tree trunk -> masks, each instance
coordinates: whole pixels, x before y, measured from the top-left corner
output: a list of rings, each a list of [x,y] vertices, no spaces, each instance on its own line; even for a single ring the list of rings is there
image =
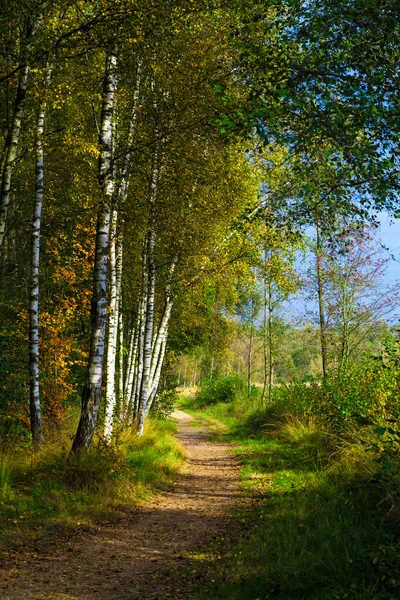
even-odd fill
[[[267,277],[265,274],[263,280],[264,292],[263,315],[263,368],[264,380],[262,393],[261,402],[264,405],[266,401],[267,394],[268,378],[268,298],[267,281]],[[265,253],[264,263],[266,263],[267,258]]]
[[[30,387],[30,418],[31,430],[33,445],[38,446],[43,442],[43,431],[41,414],[40,393],[39,341],[39,278],[40,256],[41,218],[44,191],[44,134],[46,98],[40,104],[38,112],[35,144],[36,158],[35,175],[36,179],[31,241],[30,291],[29,330],[29,357]],[[50,83],[52,69],[50,65],[45,76],[43,91],[45,95]]]
[[[10,203],[10,195],[11,191],[12,175],[17,156],[21,127],[25,104],[25,99],[28,85],[29,67],[23,60],[20,71],[14,106],[14,111],[11,125],[6,138],[2,163],[2,173],[0,189],[0,253],[3,246],[5,236]],[[36,34],[42,18],[42,13],[46,6],[46,2],[42,2],[40,6],[39,11],[32,20],[28,22],[25,34],[25,39],[21,40],[27,44],[23,49],[25,53],[29,52],[32,38]]]
[[[112,140],[114,99],[116,84],[116,73],[117,59],[115,53],[107,55],[103,93],[103,101],[99,144],[101,153],[99,161],[99,183],[102,194],[101,203],[98,215],[95,253],[94,276],[91,315],[91,337],[89,357],[85,382],[82,393],[82,404],[81,415],[76,435],[73,444],[72,451],[76,454],[89,449],[92,441],[97,420],[101,397],[101,393],[107,313],[106,282],[111,210],[111,204],[114,188],[114,184],[112,164]]]
[[[247,380],[247,386],[248,394],[250,397],[251,387],[251,378],[252,372],[251,370],[253,353],[254,323],[253,324],[254,318],[254,311],[253,300],[251,300],[251,314],[250,329],[249,338],[248,357]]]
[[[147,277],[148,281],[147,290],[147,307],[145,317],[146,321],[145,328],[143,352],[143,371],[140,392],[139,409],[138,432],[139,437],[142,436],[144,429],[144,424],[147,412],[147,405],[149,398],[149,390],[153,344],[154,316],[155,284],[155,262],[154,258],[155,242],[155,208],[159,174],[159,151],[157,146],[155,151],[152,177],[150,187],[150,208],[149,227],[146,252],[147,258]]]
[[[139,411],[138,433],[139,437],[143,435],[145,417],[147,412],[147,406],[149,395],[150,374],[151,370],[152,349],[154,320],[155,279],[154,246],[155,248],[155,232],[154,221],[152,218],[151,223],[151,228],[148,235],[147,251],[148,271],[148,279],[147,308],[145,318],[145,327],[143,353],[143,371],[140,390]]]
[[[273,381],[274,369],[274,364],[273,341],[273,313],[272,282],[270,277],[268,281],[268,344],[269,350],[268,355],[269,359],[268,364],[268,400],[271,404],[272,396]]]
[[[323,277],[322,266],[322,244],[320,228],[320,221],[317,219],[316,228],[317,237],[316,258],[317,286],[318,290],[319,315],[320,331],[320,337],[323,377],[325,378],[327,374],[327,350],[326,329],[326,325],[324,303]]]
[[[5,143],[4,160],[0,192],[0,252],[2,248],[6,231],[7,220],[10,204],[10,198],[12,175],[14,166],[17,156],[21,127],[28,81],[29,66],[25,65],[21,68],[15,103],[14,114],[10,130]]]
[[[116,363],[119,314],[119,294],[117,278],[117,210],[113,208],[111,218],[110,245],[109,257],[110,267],[110,296],[108,316],[108,330],[106,372],[106,392],[105,396],[106,402],[104,433],[106,439],[110,440],[112,436],[116,399],[115,383],[116,377]]]

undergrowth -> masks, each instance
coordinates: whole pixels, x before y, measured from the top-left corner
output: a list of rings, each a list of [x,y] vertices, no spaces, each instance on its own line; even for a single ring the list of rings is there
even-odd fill
[[[379,600],[400,598],[400,510],[399,499],[400,481],[394,463],[389,474],[382,458],[385,453],[382,437],[371,425],[362,427],[350,422],[338,432],[319,416],[290,414],[288,405],[262,407],[255,402],[246,403],[244,399],[210,404],[200,409],[195,397],[183,397],[181,407],[198,416],[203,416],[211,427],[217,421],[216,437],[233,441],[242,467],[242,480],[251,497],[250,506],[240,517],[240,533],[232,539],[223,561],[215,559],[210,570],[210,584],[197,596],[197,600],[268,600]],[[223,554],[226,539],[217,553]]]
[[[184,461],[184,452],[175,437],[176,425],[170,421],[160,419],[148,422],[143,437],[139,438],[130,431],[125,431],[114,445],[107,445],[99,439],[91,451],[77,459],[69,455],[70,439],[47,444],[39,453],[33,454],[28,447],[22,447],[8,442],[0,453],[0,552],[19,545],[37,545],[79,528],[91,527],[102,520],[118,516],[129,506],[140,503],[149,498],[154,491],[168,485],[179,471]]]

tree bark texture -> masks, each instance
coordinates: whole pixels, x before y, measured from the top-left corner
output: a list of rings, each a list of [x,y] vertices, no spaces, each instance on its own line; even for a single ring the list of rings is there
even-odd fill
[[[317,236],[316,259],[317,285],[318,291],[319,316],[321,352],[323,377],[326,377],[327,373],[327,351],[326,328],[323,282],[322,255],[322,244],[320,226],[319,220],[317,220],[316,229]]]
[[[41,414],[40,391],[39,341],[39,279],[40,257],[41,219],[44,192],[44,135],[46,104],[45,97],[40,104],[37,119],[35,147],[36,162],[35,169],[35,197],[32,226],[31,243],[30,288],[29,333],[29,358],[30,388],[30,420],[32,439],[35,446],[40,445],[43,440],[43,431]],[[44,95],[50,85],[52,66],[48,66],[44,82]]]
[[[107,314],[106,284],[112,197],[114,190],[112,155],[113,120],[117,59],[115,52],[107,55],[104,82],[100,137],[99,142],[100,150],[99,169],[98,176],[100,189],[102,194],[97,224],[93,288],[91,312],[91,336],[89,357],[85,382],[82,393],[82,402],[81,415],[76,435],[73,444],[72,451],[77,454],[90,448],[97,422],[101,396]]]

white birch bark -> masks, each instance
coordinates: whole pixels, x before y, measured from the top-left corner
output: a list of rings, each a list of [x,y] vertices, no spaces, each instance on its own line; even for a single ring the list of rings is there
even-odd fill
[[[28,81],[29,68],[26,64],[21,70],[16,96],[14,114],[10,131],[6,141],[4,161],[0,192],[0,250],[2,249],[6,230],[7,220],[10,204],[10,199],[12,176],[14,165],[16,161],[18,149],[21,127]]]
[[[171,315],[173,304],[173,298],[171,292],[172,279],[179,256],[179,250],[175,256],[169,270],[165,293],[165,306],[159,327],[154,336],[152,354],[150,374],[150,385],[152,392],[158,387],[159,377],[156,385],[155,381],[157,378],[157,373],[162,368],[163,356],[160,364],[160,356],[164,355],[167,336],[168,327]]]
[[[173,303],[171,299],[167,305],[164,315],[167,315],[159,332],[160,343],[157,355],[157,361],[155,370],[152,376],[151,385],[150,383],[149,401],[146,410],[146,417],[150,410],[158,391],[165,354],[168,337],[168,327]]]
[[[119,209],[127,199],[129,168],[133,143],[136,131],[140,85],[140,64],[139,66],[134,93],[132,113],[129,125],[127,148],[121,171],[121,178],[114,209],[112,212],[110,244],[110,302],[108,324],[107,360],[106,383],[106,407],[104,436],[109,441],[112,436],[117,402],[116,387],[116,371],[117,361],[119,317],[121,303],[120,299],[122,288],[122,257],[123,223],[121,223],[119,234],[117,229],[118,213]],[[120,372],[119,376],[120,388],[123,388],[123,368],[122,341],[120,336],[120,346],[121,350],[119,361]]]
[[[140,318],[138,313],[136,324],[129,332],[129,347],[126,367],[124,384],[123,395],[123,408],[122,406],[123,419],[126,420],[131,410],[131,404],[133,384],[133,380],[135,372],[136,357],[138,346],[138,336],[140,324]]]
[[[25,99],[28,85],[29,65],[24,62],[21,67],[15,99],[14,108],[14,112],[10,129],[5,142],[0,190],[0,253],[3,246],[10,204],[12,176],[17,156],[21,129],[22,121],[25,105]],[[38,13],[31,23],[28,23],[25,41],[28,41],[25,51],[27,52],[31,45],[29,40],[37,31],[42,18],[42,13],[45,8],[47,3],[43,2]]]
[[[46,93],[50,83],[52,66],[48,66],[44,82],[44,98],[40,104],[37,119],[35,147],[36,160],[35,173],[35,197],[32,226],[31,243],[30,288],[29,333],[29,362],[30,384],[30,421],[32,438],[34,445],[39,445],[43,440],[43,432],[40,401],[39,338],[39,276],[40,254],[41,217],[44,194],[44,135],[46,104]]]
[[[150,391],[149,400],[148,405],[146,411],[146,416],[149,413],[157,394],[160,382],[162,369],[163,364],[165,355],[168,335],[168,328],[166,328],[162,341],[160,353],[156,371],[154,377]]]
[[[118,364],[118,401],[117,403],[119,412],[121,413],[123,399],[124,383],[124,332],[122,306],[122,285],[123,263],[123,230],[121,228],[118,234],[117,241],[117,287],[118,309],[118,341],[119,345]]]
[[[107,314],[106,282],[111,210],[111,203],[114,190],[114,184],[112,158],[112,147],[113,117],[116,80],[117,56],[111,52],[106,59],[101,120],[101,128],[99,138],[100,152],[98,180],[102,195],[100,208],[98,214],[95,256],[91,319],[91,339],[89,357],[86,378],[82,393],[82,407],[80,420],[72,449],[74,453],[88,450],[91,444],[97,420],[101,397],[102,376],[104,359],[105,337]]]
[[[148,298],[147,262],[145,268],[146,270],[144,278],[145,278],[140,305],[140,324],[138,336],[138,349],[136,355],[133,390],[134,398],[134,406],[133,404],[135,418],[137,417],[139,408],[141,386],[142,384],[144,354],[145,336],[146,318]]]
[[[126,201],[128,189],[129,171],[133,145],[136,133],[136,128],[138,117],[139,100],[140,94],[142,62],[139,62],[136,81],[133,98],[133,103],[131,117],[129,127],[126,151],[121,176],[121,181],[119,195],[122,201]]]
[[[147,237],[147,277],[148,281],[147,288],[147,307],[145,317],[145,325],[143,355],[143,369],[140,390],[139,405],[138,434],[140,438],[143,434],[149,396],[149,390],[151,366],[154,321],[155,281],[155,263],[154,259],[155,239],[155,207],[158,182],[159,166],[158,145],[155,153],[151,183],[150,196],[150,208],[149,229]]]
[[[118,328],[119,317],[117,273],[117,211],[114,207],[111,216],[110,241],[109,257],[110,267],[110,296],[108,316],[108,332],[107,349],[106,372],[106,392],[105,396],[106,404],[104,434],[106,439],[110,440],[112,436],[116,399],[115,384]]]
[[[164,311],[157,333],[153,347],[151,363],[150,376],[149,380],[151,388],[153,387],[153,383],[158,366],[162,347],[168,326],[171,315],[172,308],[173,304],[172,299],[167,299],[166,305]]]

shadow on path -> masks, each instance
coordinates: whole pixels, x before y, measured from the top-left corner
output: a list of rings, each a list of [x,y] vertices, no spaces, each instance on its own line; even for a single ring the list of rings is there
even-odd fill
[[[189,426],[194,418],[181,411],[175,411],[173,417],[178,420],[179,437],[189,458],[183,474],[170,491],[160,494],[144,507],[133,510],[117,523],[102,525],[96,533],[86,535],[63,545],[51,554],[19,554],[0,568],[0,600],[144,600],[168,598],[174,600],[182,599],[195,587],[195,576],[182,577],[182,571],[191,569],[189,554],[199,549],[209,540],[225,532],[229,524],[228,514],[239,495],[239,471],[235,458],[227,444],[208,442],[206,431]]]

